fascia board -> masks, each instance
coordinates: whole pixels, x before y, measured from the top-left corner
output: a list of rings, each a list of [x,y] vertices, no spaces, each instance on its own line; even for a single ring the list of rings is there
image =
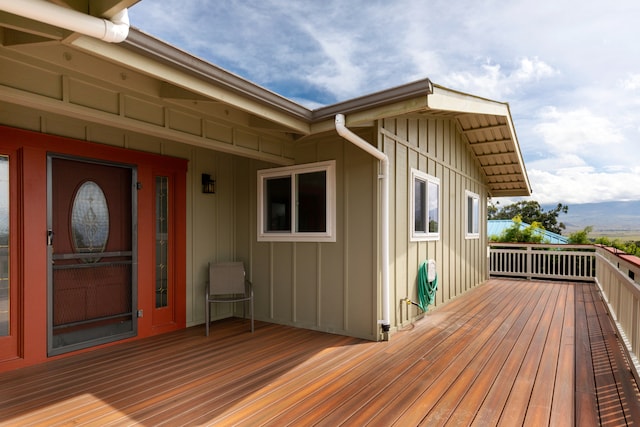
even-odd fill
[[[427,101],[429,109],[463,113],[480,114],[507,116],[509,112],[507,104],[490,100],[483,98],[447,89],[440,86],[434,85],[434,89],[433,93],[429,95]]]
[[[413,98],[391,103],[368,109],[353,112],[336,110],[334,114],[345,114],[346,122],[347,127],[355,127],[372,126],[374,121],[386,118],[401,116],[401,115],[424,111],[427,106],[427,95],[422,95]],[[311,134],[321,133],[326,131],[335,130],[334,115],[329,118],[316,122],[311,125]]]
[[[428,78],[384,90],[366,95],[313,110],[312,115],[313,121],[321,121],[333,117],[337,114],[351,114],[357,112],[366,110],[368,111],[388,105],[399,105],[403,101],[423,97],[431,93],[433,89],[432,83]]]
[[[524,161],[521,152],[519,143],[508,105],[507,106],[507,111],[508,113],[506,117],[509,128],[510,133],[512,136],[514,147],[514,151],[517,156],[519,162],[521,166],[522,174],[523,175],[528,194],[525,195],[527,196],[531,195],[532,189]]]

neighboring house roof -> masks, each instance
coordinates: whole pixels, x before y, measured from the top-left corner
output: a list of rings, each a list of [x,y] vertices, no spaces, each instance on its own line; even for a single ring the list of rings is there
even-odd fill
[[[495,236],[499,236],[507,229],[511,227],[516,223],[512,220],[488,220],[487,233],[488,237]],[[568,238],[559,234],[548,231],[546,230],[540,229],[536,231],[536,233],[543,236],[543,242],[554,244],[568,244]],[[520,225],[520,229],[525,229],[530,225],[522,222]]]
[[[23,43],[43,43],[49,40],[58,40],[69,46],[156,79],[159,97],[178,104],[201,103],[205,105],[222,104],[249,114],[249,126],[269,132],[277,132],[295,141],[310,135],[335,131],[334,118],[337,113],[346,115],[346,125],[350,127],[373,127],[377,120],[404,115],[439,117],[456,121],[472,155],[485,176],[490,197],[531,195],[531,189],[508,104],[479,97],[445,88],[426,79],[392,88],[372,94],[312,110],[205,61],[132,27],[125,41],[118,44],[112,44],[90,37],[5,13],[0,22],[0,26],[11,32],[11,37],[5,36],[5,40],[19,40]],[[139,0],[115,0],[98,15],[102,18],[109,18],[123,9],[134,4]],[[86,1],[57,0],[49,2],[56,4],[62,3],[81,12],[86,10]],[[229,147],[231,153],[236,147]]]

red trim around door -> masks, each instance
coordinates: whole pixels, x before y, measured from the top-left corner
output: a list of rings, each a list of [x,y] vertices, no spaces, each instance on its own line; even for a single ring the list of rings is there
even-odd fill
[[[16,286],[19,320],[21,327],[14,354],[0,356],[0,372],[47,361],[47,247],[46,243],[47,223],[47,153],[53,153],[132,165],[137,168],[139,185],[138,202],[138,307],[144,314],[138,321],[138,336],[130,339],[137,339],[186,327],[186,182],[187,160],[92,143],[0,126],[0,155],[7,152],[15,153],[13,159],[18,160],[10,185],[18,192],[12,199],[17,201],[17,205],[11,209],[11,233],[18,238],[11,240],[11,251],[19,255],[12,260],[12,286]],[[155,293],[153,247],[155,240],[154,219],[155,207],[154,180],[159,171],[166,173],[171,172],[173,178],[174,206],[173,236],[174,242],[172,262],[175,293],[173,320],[154,327],[152,313],[154,309],[153,298],[148,296]]]

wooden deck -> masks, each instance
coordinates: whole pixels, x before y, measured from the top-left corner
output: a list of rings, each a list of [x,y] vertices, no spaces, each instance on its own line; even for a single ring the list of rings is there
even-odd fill
[[[488,426],[497,425],[612,426],[640,424],[640,397],[594,284],[491,280],[485,285],[433,311],[410,327],[393,335],[391,341],[379,343],[259,322],[252,336],[246,322],[235,319],[214,323],[210,337],[204,337],[204,326],[116,346],[0,375],[0,425],[232,425],[411,426],[415,425]]]

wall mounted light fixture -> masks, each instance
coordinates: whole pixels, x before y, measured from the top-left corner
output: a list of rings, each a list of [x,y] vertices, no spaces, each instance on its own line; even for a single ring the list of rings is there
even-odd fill
[[[205,194],[215,194],[216,188],[216,183],[215,179],[212,179],[210,174],[205,174],[203,173],[201,178],[202,180],[202,193]]]

